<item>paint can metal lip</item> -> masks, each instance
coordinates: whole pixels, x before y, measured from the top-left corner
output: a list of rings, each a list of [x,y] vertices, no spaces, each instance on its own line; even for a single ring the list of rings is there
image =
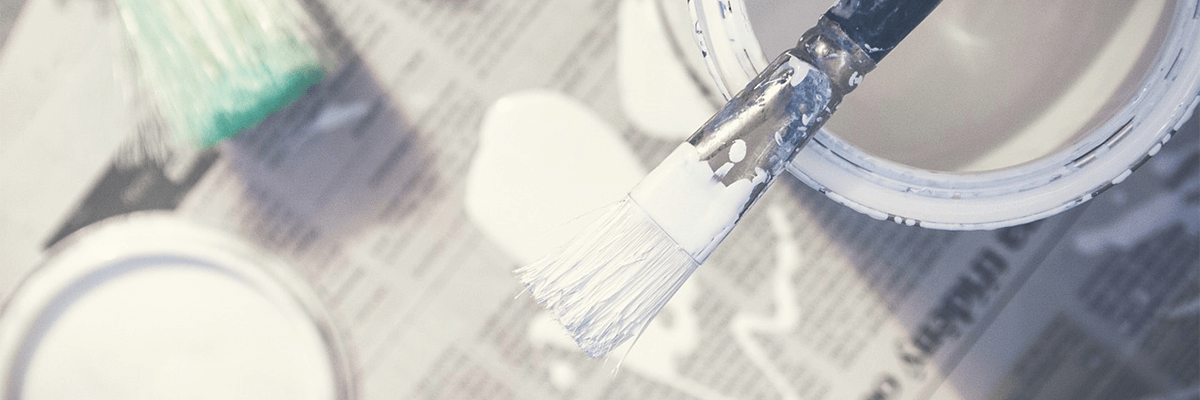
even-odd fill
[[[990,171],[964,173],[942,172],[911,167],[872,156],[822,129],[787,168],[794,176],[837,202],[875,218],[937,229],[962,230],[991,229],[1026,223],[1063,212],[1085,202],[1122,180],[1161,148],[1200,102],[1200,0],[1177,1],[1170,28],[1137,93],[1093,130],[1069,146],[1035,161]],[[730,9],[722,8],[719,19],[704,11],[731,2],[740,7],[741,0],[690,0],[697,39],[717,88],[728,95],[727,86],[757,71],[754,54],[762,53],[745,16],[729,18]]]
[[[129,273],[129,265],[138,264],[138,268],[167,268],[186,264],[212,270],[242,283],[282,310],[302,315],[311,322],[312,331],[325,348],[334,400],[356,399],[356,379],[352,366],[352,357],[346,342],[316,294],[284,263],[234,235],[164,212],[140,212],[107,219],[83,228],[53,246],[43,261],[21,280],[0,306],[0,392],[2,399],[20,393],[9,393],[23,358],[20,353],[37,350],[25,348],[35,330],[50,328],[38,326],[53,306],[63,306],[61,299],[82,295],[68,292],[103,284],[103,280]]]

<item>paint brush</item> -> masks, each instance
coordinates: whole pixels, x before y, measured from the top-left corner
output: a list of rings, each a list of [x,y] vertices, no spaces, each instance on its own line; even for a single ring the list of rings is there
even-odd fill
[[[118,9],[142,84],[146,86],[175,137],[201,148],[209,147],[244,130],[255,126],[269,115],[305,94],[306,90],[324,78],[334,62],[323,39],[320,27],[297,0],[116,0]]]
[[[844,96],[854,89],[866,74],[936,7],[940,0],[841,0],[822,16],[815,27],[803,34],[796,47],[781,54],[690,138],[671,153],[620,202],[568,244],[540,260],[515,271],[537,302],[550,309],[588,356],[601,357],[625,341],[640,334],[699,264],[703,263],[809,139],[834,112]]]

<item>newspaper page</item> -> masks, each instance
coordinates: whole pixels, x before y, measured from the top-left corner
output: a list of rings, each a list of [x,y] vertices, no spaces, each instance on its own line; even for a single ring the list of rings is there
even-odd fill
[[[111,6],[98,0],[27,0],[0,51],[0,294],[6,295],[38,263],[47,247],[96,220],[140,210],[165,210],[242,235],[292,264],[321,297],[352,346],[358,398],[435,399],[1200,399],[1200,128],[1193,117],[1161,152],[1121,184],[1083,206],[1031,224],[990,231],[948,232],[877,221],[839,205],[793,179],[783,177],[681,290],[629,352],[589,360],[523,291],[511,272],[520,262],[464,212],[465,176],[478,150],[481,119],[496,100],[525,89],[545,89],[577,99],[611,125],[645,166],[653,166],[679,142],[648,135],[622,111],[617,66],[621,8],[639,0],[555,2],[504,0],[354,0],[322,2],[314,13],[337,32],[330,39],[342,62],[337,72],[299,101],[237,139],[203,152],[170,146],[152,111],[115,66],[123,54]]]

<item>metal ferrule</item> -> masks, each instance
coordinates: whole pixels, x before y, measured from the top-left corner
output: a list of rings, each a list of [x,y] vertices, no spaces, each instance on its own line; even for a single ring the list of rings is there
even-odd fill
[[[872,58],[834,22],[822,16],[816,25],[803,35],[797,45],[797,49],[801,49],[800,55],[802,59],[821,71],[829,78],[832,84],[833,94],[829,107],[829,111],[822,120],[822,124],[837,107],[844,96],[855,89],[865,75],[876,67],[876,61]]]
[[[845,95],[854,89],[865,74],[874,68],[875,64],[836,24],[822,17],[817,26],[805,33],[797,47],[783,53],[756,77],[688,140],[713,170],[715,178],[727,186],[741,179],[759,181],[741,212],[745,212],[786,166],[809,139],[827,120]],[[731,157],[737,158],[744,144],[744,157],[735,163]]]

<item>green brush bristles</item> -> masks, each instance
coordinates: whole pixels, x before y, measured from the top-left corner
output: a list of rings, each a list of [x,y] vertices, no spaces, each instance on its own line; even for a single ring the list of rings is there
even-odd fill
[[[316,27],[301,6],[285,0],[210,1],[206,0],[117,0],[142,79],[156,98],[167,123],[177,136],[200,147],[208,147],[245,129],[256,125],[270,114],[302,96],[308,88],[326,76],[319,51],[313,44]]]

